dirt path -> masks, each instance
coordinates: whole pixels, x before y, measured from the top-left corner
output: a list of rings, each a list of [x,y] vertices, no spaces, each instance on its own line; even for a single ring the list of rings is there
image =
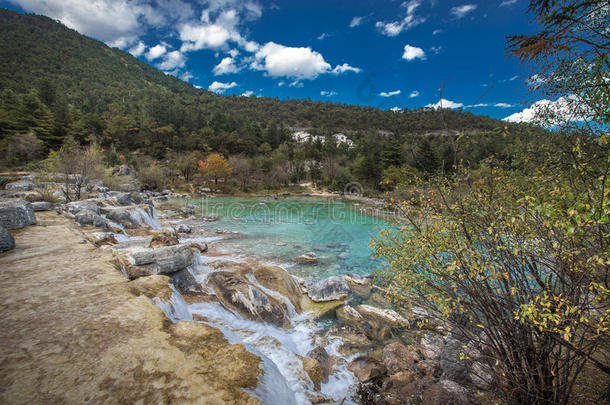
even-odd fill
[[[17,246],[15,250],[0,255],[0,403],[12,404],[109,403],[258,403],[255,399],[247,395],[242,388],[256,386],[260,359],[239,345],[230,345],[218,330],[199,323],[183,322],[172,324],[150,300],[152,296],[170,297],[167,278],[160,276],[148,277],[129,282],[109,263],[111,252],[80,243],[84,236],[74,223],[53,213],[38,213],[39,225],[13,232]]]

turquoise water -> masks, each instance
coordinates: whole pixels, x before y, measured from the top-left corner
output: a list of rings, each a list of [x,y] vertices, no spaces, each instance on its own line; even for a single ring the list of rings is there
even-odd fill
[[[379,229],[392,226],[388,221],[366,214],[361,206],[339,201],[308,198],[282,198],[275,200],[229,197],[204,198],[192,203],[198,208],[196,213],[205,216],[218,216],[219,220],[202,225],[206,228],[237,233],[218,243],[221,249],[240,254],[257,257],[262,260],[279,264],[289,267],[291,272],[299,276],[319,279],[347,273],[369,274],[380,264],[371,257],[370,241],[377,233]],[[300,264],[295,262],[294,258],[308,252],[314,252],[318,258],[318,264]]]

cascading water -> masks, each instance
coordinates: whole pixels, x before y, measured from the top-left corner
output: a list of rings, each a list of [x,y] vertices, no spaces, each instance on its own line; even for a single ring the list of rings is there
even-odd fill
[[[224,308],[221,304],[205,302],[187,305],[178,292],[174,288],[171,299],[167,301],[157,299],[153,302],[162,309],[168,318],[175,322],[182,319],[191,320],[195,314],[206,320],[207,324],[221,330],[231,344],[243,344],[251,352],[261,357],[264,374],[260,379],[257,388],[250,393],[266,404],[311,404],[307,394],[316,394],[312,381],[304,370],[299,356],[306,356],[315,346],[316,337],[324,325],[315,321],[307,314],[298,314],[288,299],[277,292],[261,286],[253,276],[247,276],[249,281],[266,293],[285,303],[293,326],[287,330],[271,324],[244,319]],[[342,341],[338,338],[331,338],[325,348],[329,354],[343,360],[336,365],[327,383],[322,383],[320,394],[329,399],[351,405],[350,391],[357,383],[356,378],[346,369],[347,359],[336,350]],[[207,264],[210,259],[198,256],[194,264],[189,270],[206,290],[207,275],[217,270]],[[227,257],[223,256],[222,260],[226,261]],[[232,259],[236,261],[241,261],[237,258]]]
[[[143,208],[138,206],[136,210],[140,215],[141,222],[145,223],[149,226],[154,229],[158,229],[161,227],[159,221],[157,217],[155,208],[152,206],[150,206],[150,213]]]
[[[247,281],[267,295],[284,304],[292,326],[286,330],[269,323],[248,320],[228,310],[219,303],[207,302],[188,304],[183,300],[179,292],[172,287],[173,293],[168,301],[155,298],[154,303],[161,308],[168,318],[175,322],[183,320],[203,319],[205,323],[221,330],[231,344],[242,344],[250,351],[263,359],[260,366],[264,373],[259,379],[258,387],[250,392],[264,404],[311,404],[310,395],[320,395],[337,403],[354,404],[351,398],[358,381],[347,368],[348,362],[357,355],[346,357],[337,350],[343,341],[338,337],[322,337],[322,332],[330,321],[316,321],[308,314],[298,314],[289,299],[278,292],[262,286],[252,274],[245,274]],[[194,264],[188,269],[205,293],[213,295],[214,291],[207,286],[209,275],[224,268],[222,264],[234,263],[239,264],[248,263],[251,255],[244,252],[237,254],[224,254],[218,257],[196,254]],[[332,358],[337,359],[327,382],[321,383],[320,390],[316,391],[313,383],[304,368],[300,357],[305,357],[317,346],[322,346]],[[201,244],[224,240],[228,241],[225,236],[212,235],[208,232],[204,235],[189,235],[180,239],[180,243],[196,243]],[[154,228],[161,227],[153,209],[151,216],[146,210],[138,207],[135,213],[141,216],[141,221]],[[286,263],[282,258],[274,259],[268,256],[265,262]],[[166,221],[173,226],[183,221],[180,220]],[[278,243],[280,250],[286,243]],[[252,239],[245,238],[248,243],[252,243]]]

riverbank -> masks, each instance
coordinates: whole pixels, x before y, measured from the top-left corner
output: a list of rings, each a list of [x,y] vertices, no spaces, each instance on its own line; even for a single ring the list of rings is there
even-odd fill
[[[467,360],[460,357],[461,348],[473,345],[444,328],[440,319],[421,310],[395,312],[367,277],[371,263],[348,263],[365,255],[369,237],[356,238],[359,222],[340,214],[344,221],[328,228],[328,217],[308,214],[327,212],[338,214],[353,210],[342,203],[330,204],[306,198],[292,202],[305,221],[291,221],[270,201],[249,200],[248,212],[261,212],[252,221],[260,232],[251,232],[241,220],[233,223],[198,216],[184,195],[174,197],[186,203],[168,210],[163,206],[172,199],[172,192],[117,192],[101,186],[85,200],[64,204],[28,203],[17,198],[39,186],[25,179],[6,188],[7,215],[24,211],[28,219],[37,211],[38,225],[20,224],[20,230],[14,230],[17,248],[1,256],[0,265],[14,269],[6,273],[0,303],[5,303],[5,340],[10,342],[2,358],[7,366],[0,375],[12,402],[81,402],[93,398],[97,402],[161,402],[162,397],[174,402],[294,404],[419,403],[443,398],[466,404],[476,388],[490,387],[487,363],[477,363],[476,346]],[[260,253],[267,247],[298,252],[284,256],[308,269],[302,278],[293,276],[296,267],[279,266]],[[299,235],[307,227],[313,237],[306,246],[284,238],[283,229]],[[237,253],[231,249],[247,243],[257,248],[254,254]],[[30,353],[12,358],[10,353],[20,353],[22,340]],[[320,279],[319,264],[331,272]],[[366,269],[363,274],[351,273],[351,267]],[[234,226],[236,230],[218,229],[218,225]],[[43,380],[42,391],[32,380]],[[88,360],[96,365],[89,374]],[[486,373],[483,381],[476,375]],[[65,394],[58,388],[68,386]]]
[[[241,403],[254,404],[259,402],[243,390],[256,388],[260,359],[240,345],[228,344],[221,331],[206,324],[182,321],[172,324],[152,301],[153,296],[168,299],[172,293],[167,276],[151,276],[129,281],[112,264],[112,252],[81,243],[85,237],[81,226],[51,211],[37,213],[38,225],[13,231],[17,248],[0,256],[0,339],[3,343],[0,347],[0,402],[13,404],[88,403],[203,403],[210,404]]]

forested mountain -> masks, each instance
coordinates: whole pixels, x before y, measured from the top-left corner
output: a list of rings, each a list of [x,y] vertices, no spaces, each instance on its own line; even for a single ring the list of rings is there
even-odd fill
[[[81,143],[95,142],[103,147],[112,147],[125,154],[134,150],[161,159],[169,153],[194,150],[219,152],[225,155],[267,155],[281,147],[286,161],[293,161],[295,154],[300,161],[322,162],[328,153],[340,157],[332,160],[348,167],[350,173],[368,173],[362,180],[376,187],[385,168],[407,163],[421,170],[436,170],[451,157],[475,163],[492,154],[500,154],[504,159],[510,156],[510,141],[501,136],[499,129],[508,125],[501,121],[460,111],[419,109],[400,112],[386,111],[371,107],[326,103],[308,100],[289,100],[236,96],[222,96],[200,89],[157,70],[129,54],[82,35],[47,17],[0,9],[0,132],[5,153],[21,139],[17,134],[33,134],[42,142],[41,153],[59,147],[68,134]],[[291,138],[289,128],[312,128],[310,132],[324,136],[342,131],[355,142],[354,150],[340,152],[337,145],[320,142],[297,146]],[[469,133],[474,140],[458,150],[453,145],[457,131]],[[508,129],[519,134],[533,130],[528,127],[509,124]],[[352,165],[359,159],[366,161],[360,169]],[[12,163],[23,163],[24,156],[16,156]],[[333,169],[328,172],[332,178],[337,171]]]

